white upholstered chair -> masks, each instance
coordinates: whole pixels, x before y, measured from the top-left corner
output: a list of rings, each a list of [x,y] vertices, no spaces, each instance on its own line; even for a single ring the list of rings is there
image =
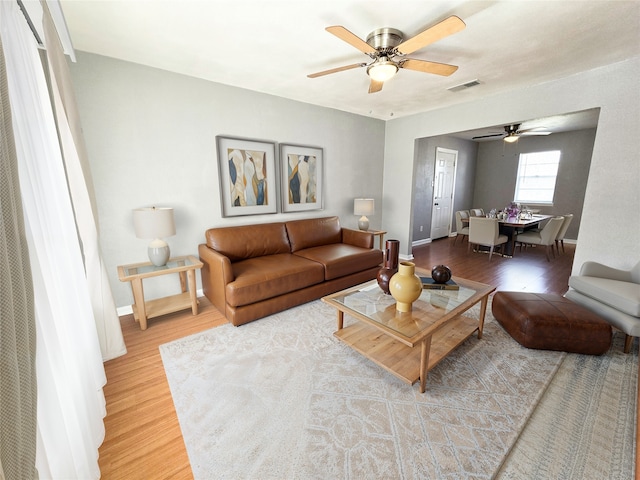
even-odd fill
[[[519,242],[521,251],[523,245],[537,245],[546,247],[546,255],[547,261],[550,261],[549,251],[553,252],[553,247],[559,231],[564,221],[564,217],[552,217],[542,229],[538,231],[532,230],[528,230],[523,233],[518,234],[516,238],[516,246]]]
[[[469,226],[462,221],[464,220],[468,220],[470,215],[468,210],[464,210],[455,212],[456,226],[456,230],[457,234],[454,238],[454,246],[456,242],[459,235],[460,236],[464,242],[464,236],[469,236]]]
[[[573,219],[573,214],[567,214],[563,216],[564,220],[562,225],[558,233],[555,242],[556,251],[559,255],[559,243],[562,247],[563,254],[565,252],[564,245],[563,241],[568,228],[571,223]]]
[[[499,224],[496,218],[477,217],[471,216],[469,220],[468,253],[473,245],[486,246],[490,248],[489,255],[490,262],[495,247],[499,246],[501,251],[508,240],[507,236],[499,233]]]
[[[470,216],[480,217],[484,217],[486,216],[484,210],[480,208],[478,209],[471,209],[469,212]]]
[[[564,296],[599,315],[615,327],[626,334],[624,352],[628,354],[634,337],[640,337],[640,261],[630,270],[617,269],[596,262],[588,261],[582,265],[579,275],[569,277],[569,290]]]

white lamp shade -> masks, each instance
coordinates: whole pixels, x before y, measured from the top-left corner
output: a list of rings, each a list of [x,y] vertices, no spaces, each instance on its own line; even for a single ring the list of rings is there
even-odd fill
[[[354,215],[374,215],[374,199],[370,198],[355,198],[354,201]]]
[[[135,234],[137,238],[146,239],[157,239],[172,236],[176,234],[173,211],[173,208],[146,207],[133,210],[133,219]]]

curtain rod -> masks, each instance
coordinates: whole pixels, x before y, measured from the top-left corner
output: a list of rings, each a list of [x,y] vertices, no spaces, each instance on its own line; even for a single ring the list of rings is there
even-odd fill
[[[74,63],[76,60],[75,53],[61,6],[59,0],[16,0],[16,1],[26,20],[28,25],[34,36],[40,48],[45,48],[44,43],[44,33],[42,25],[43,12],[45,8],[48,10],[54,25],[65,55],[68,55]]]
[[[16,0],[25,18],[30,29],[35,37],[38,44],[40,48],[44,48],[44,43],[41,38],[30,17],[24,5],[22,0]]]

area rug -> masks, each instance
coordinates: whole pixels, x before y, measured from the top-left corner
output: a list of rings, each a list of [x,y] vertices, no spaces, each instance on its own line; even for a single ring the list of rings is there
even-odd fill
[[[160,350],[195,479],[299,479],[322,478],[361,479],[481,479],[494,477],[566,354],[525,349],[512,340],[493,319],[488,308],[483,340],[471,337],[428,374],[426,393],[419,393],[418,385],[409,386],[338,341],[332,334],[336,329],[335,310],[319,300],[239,327],[225,325],[160,346]],[[356,321],[345,315],[345,324]],[[469,313],[477,317],[478,306]]]
[[[635,347],[630,354],[623,353],[624,334],[617,332],[614,336],[612,348],[607,354],[600,356],[568,354],[558,370],[496,478],[500,480],[572,479],[581,480],[617,480],[634,478],[637,382],[638,374],[638,351]]]

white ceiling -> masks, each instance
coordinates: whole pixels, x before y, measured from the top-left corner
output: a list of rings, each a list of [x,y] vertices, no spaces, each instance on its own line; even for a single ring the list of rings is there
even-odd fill
[[[396,118],[468,101],[511,89],[519,89],[640,55],[640,1],[514,0],[501,1],[327,0],[157,0],[153,1],[133,0],[60,0],[75,49],[107,56],[308,103],[381,119]],[[465,29],[414,53],[408,57],[458,65],[459,69],[449,78],[402,69],[379,93],[367,94],[369,79],[363,67],[313,79],[307,78],[307,74],[345,65],[370,61],[369,57],[324,30],[328,26],[340,24],[364,40],[375,28],[390,27],[399,29],[409,38],[451,15],[457,15],[467,24]],[[453,93],[447,89],[478,78],[480,85]],[[551,122],[538,119],[548,129]]]

